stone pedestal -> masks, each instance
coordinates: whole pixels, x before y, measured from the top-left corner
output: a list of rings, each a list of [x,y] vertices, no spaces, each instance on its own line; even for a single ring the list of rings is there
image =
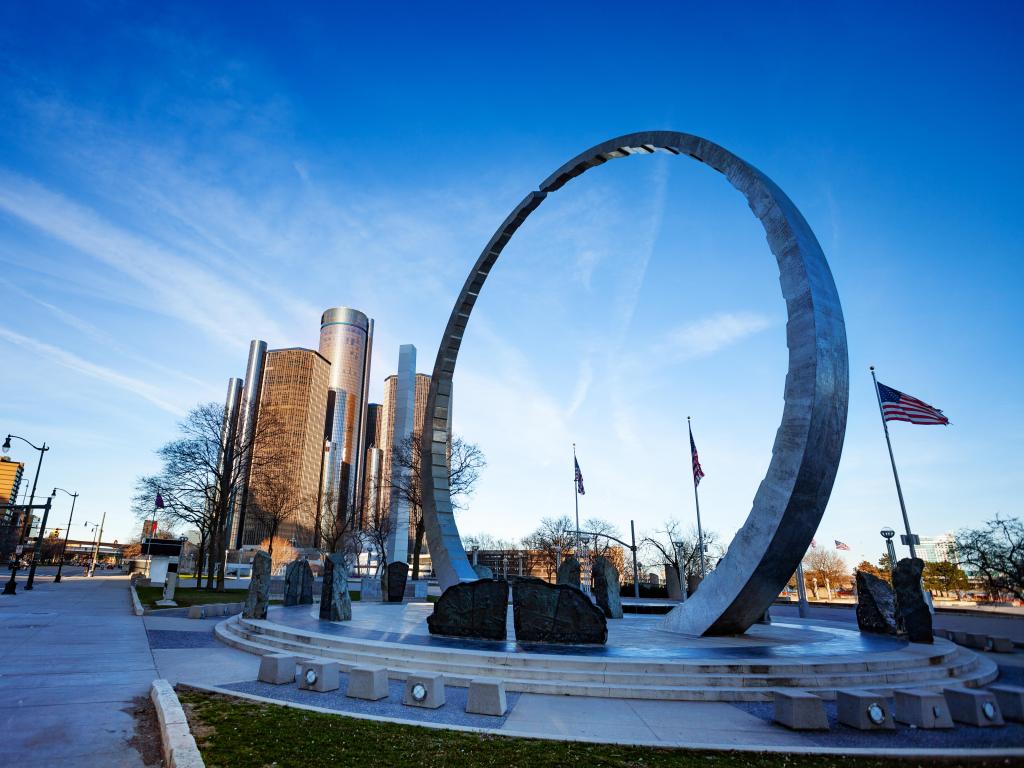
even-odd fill
[[[360,581],[360,602],[380,602],[382,599],[382,584],[381,580],[377,578],[363,577]]]
[[[479,638],[505,641],[507,634],[507,619],[508,585],[506,581],[481,580],[453,585],[446,590],[434,606],[434,611],[427,619],[428,627],[431,634]]]
[[[300,689],[321,692],[337,690],[340,684],[340,670],[338,662],[322,659],[315,659],[300,663],[298,683]]]
[[[895,614],[895,600],[892,590],[887,582],[867,572],[856,571],[857,600],[856,615],[859,629],[864,632],[895,635],[898,631]]]
[[[995,696],[1003,717],[1007,720],[1018,722],[1024,722],[1024,687],[1005,685],[995,685],[989,687],[988,691]]]
[[[378,667],[357,667],[350,670],[348,674],[348,684],[345,696],[359,699],[375,701],[387,698],[389,694],[388,676],[386,668],[377,666]]]
[[[266,552],[261,550],[256,552],[252,565],[252,573],[249,587],[243,610],[243,617],[251,619],[265,619],[269,602],[271,579],[271,556]]]
[[[905,558],[898,562],[893,574],[893,588],[896,598],[897,613],[899,621],[911,642],[929,644],[933,642],[932,623],[932,615],[922,589],[922,575],[925,562],[919,558]]]
[[[288,654],[269,654],[261,657],[258,677],[259,681],[277,685],[294,683],[296,676],[296,668],[297,660],[295,656]]]
[[[902,690],[896,689],[894,693],[895,703],[895,720],[923,729],[940,729],[953,728],[953,723],[946,700],[941,693],[924,690]]]
[[[829,725],[824,706],[824,701],[819,697],[808,692],[796,690],[780,690],[774,694],[774,720],[779,723],[793,730],[829,730]]]
[[[606,558],[599,556],[593,559],[592,574],[592,594],[599,608],[603,611],[606,618],[615,619],[621,619],[623,615],[620,593],[619,573],[613,564]]]
[[[607,639],[607,626],[604,614],[581,590],[565,585],[551,585],[538,580],[515,580],[513,587],[514,624],[517,642],[589,644],[604,644]]]
[[[348,589],[347,564],[344,554],[334,553],[324,559],[324,577],[319,610],[319,618],[330,621],[347,621],[352,619],[352,611],[351,600]]]
[[[998,703],[993,693],[983,690],[960,688],[946,688],[943,692],[949,707],[953,719],[958,722],[981,727],[1002,726],[1004,723]]]
[[[556,583],[560,585],[565,585],[580,588],[581,584],[581,568],[579,560],[574,556],[569,556],[563,559],[557,570]]]
[[[860,690],[836,690],[836,698],[839,723],[861,730],[893,730],[895,726],[887,700],[883,697],[873,693]]]
[[[386,602],[399,603],[404,600],[405,588],[409,570],[408,563],[397,561],[388,564],[386,572]]]
[[[505,688],[503,682],[499,680],[482,678],[471,680],[469,687],[466,708],[467,713],[495,716],[503,716],[507,709],[507,700]]]
[[[403,704],[413,706],[435,709],[444,705],[446,701],[444,675],[437,673],[411,673],[407,676],[403,699]],[[417,696],[418,691],[423,693],[422,697]]]

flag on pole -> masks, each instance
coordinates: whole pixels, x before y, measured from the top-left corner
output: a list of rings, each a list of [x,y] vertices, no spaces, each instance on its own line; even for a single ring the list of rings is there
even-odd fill
[[[850,547],[845,543],[838,540],[834,540],[835,542],[835,546],[836,550],[845,551],[849,551]]]
[[[574,457],[575,471],[575,480],[577,488],[577,493],[580,495],[585,495],[585,491],[583,482],[583,478],[580,467],[577,460]]]
[[[700,480],[705,476],[705,473],[703,472],[699,461],[698,454],[692,434],[692,429],[690,429],[690,437],[692,460],[692,468],[695,487],[699,485]]]
[[[950,425],[949,420],[941,411],[920,400],[878,382],[878,393],[883,415],[885,421],[895,420],[904,421],[920,425]]]
[[[163,499],[161,494],[158,490],[155,501],[155,507],[158,509],[162,509],[165,507]]]

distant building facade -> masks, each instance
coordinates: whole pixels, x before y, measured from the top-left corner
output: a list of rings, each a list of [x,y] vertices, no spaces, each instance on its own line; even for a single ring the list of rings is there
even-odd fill
[[[24,469],[24,463],[12,460],[4,455],[0,460],[0,505],[15,504],[23,477]]]
[[[957,562],[955,550],[955,538],[949,532],[938,536],[928,537],[920,536],[920,544],[916,546],[917,555],[926,562]]]
[[[373,332],[373,321],[360,311],[345,307],[336,307],[325,311],[321,319],[319,352],[330,364],[325,435],[330,441],[324,474],[322,491],[327,498],[336,500],[340,513],[359,515],[363,509],[363,490],[367,419],[367,407]]]
[[[297,548],[310,548],[318,545],[318,516],[322,465],[325,459],[323,430],[327,411],[328,387],[331,364],[316,351],[302,348],[268,350],[263,366],[257,418],[264,425],[273,425],[266,430],[262,425],[253,446],[250,465],[253,469],[248,484],[248,499],[241,545],[259,545],[269,534],[269,524],[265,515],[260,514],[261,505],[272,503],[260,476],[273,477],[276,483],[285,482],[290,495],[289,502],[294,507],[292,517],[276,532],[279,537],[292,541]]]

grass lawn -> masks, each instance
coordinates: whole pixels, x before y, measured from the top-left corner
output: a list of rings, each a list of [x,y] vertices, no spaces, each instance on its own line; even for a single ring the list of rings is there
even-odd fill
[[[830,756],[778,755],[698,751],[545,741],[440,730],[331,715],[225,697],[182,687],[178,693],[208,768],[307,767],[311,765],[457,767],[462,766],[552,768],[611,766],[622,768],[696,767],[707,768],[805,768],[882,768],[896,761]],[[1003,761],[992,760],[974,765],[1005,765]],[[914,760],[913,765],[925,765],[928,761]]]
[[[229,589],[223,592],[219,592],[191,587],[183,587],[179,584],[175,591],[174,599],[178,606],[183,607],[216,603],[244,602],[247,593],[247,589]],[[137,586],[136,590],[140,600],[145,607],[156,608],[156,602],[163,597],[163,587],[143,587]]]

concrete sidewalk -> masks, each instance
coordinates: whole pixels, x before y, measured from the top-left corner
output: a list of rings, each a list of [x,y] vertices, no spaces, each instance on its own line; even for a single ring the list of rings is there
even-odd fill
[[[24,591],[24,579],[19,579],[17,596],[0,596],[0,764],[25,767],[123,766],[135,768],[145,765],[138,752],[129,744],[136,727],[130,710],[134,698],[146,695],[157,672],[142,619],[131,614],[127,577],[99,575],[92,579],[64,574],[61,584],[53,584],[51,575],[41,568],[32,591]]]

